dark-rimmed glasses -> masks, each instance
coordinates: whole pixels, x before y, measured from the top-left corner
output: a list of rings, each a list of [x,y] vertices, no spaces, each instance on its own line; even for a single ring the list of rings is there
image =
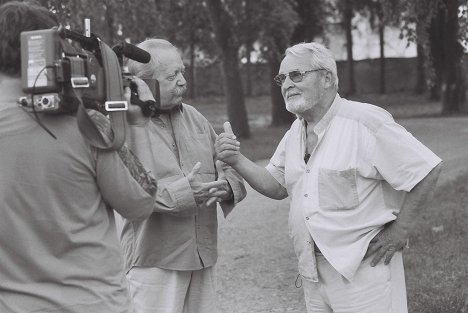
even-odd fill
[[[278,86],[282,86],[287,76],[295,83],[298,83],[302,81],[306,73],[322,70],[323,69],[312,69],[314,70],[300,71],[296,70],[285,74],[279,74],[274,77],[274,80]]]

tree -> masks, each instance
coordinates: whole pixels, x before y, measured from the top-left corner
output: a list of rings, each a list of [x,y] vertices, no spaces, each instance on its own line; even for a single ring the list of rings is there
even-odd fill
[[[269,64],[271,80],[273,84],[273,76],[277,74],[281,55],[289,44],[289,39],[298,19],[293,9],[291,0],[243,0],[239,1],[233,0],[210,0],[206,2],[209,9],[216,41],[222,56],[225,78],[225,88],[228,100],[228,115],[230,119],[233,114],[243,114],[244,103],[240,101],[242,86],[239,81],[234,87],[226,82],[241,79],[238,73],[239,53],[239,48],[243,45],[247,46],[245,50],[249,50],[252,43],[255,42],[259,44],[262,57]],[[284,103],[278,87],[271,85],[273,125],[291,122],[291,114],[284,109]],[[235,94],[239,99],[232,100]]]
[[[88,17],[91,21],[91,31],[100,37],[110,45],[130,37],[134,42],[138,42],[149,36],[154,35],[160,24],[160,19],[156,9],[156,2],[140,0],[135,0],[130,2],[123,0],[107,0],[99,1],[83,0],[79,1],[69,0],[40,0],[40,3],[56,13],[61,23],[69,26],[73,30],[80,31],[84,29],[83,20]]]
[[[246,77],[245,92],[245,96],[252,96],[252,87],[253,83],[252,78],[252,67],[251,56],[254,49],[253,45],[258,39],[258,31],[251,31],[256,28],[257,24],[257,18],[259,18],[257,10],[258,6],[255,0],[244,0],[243,12],[239,25],[241,29],[240,40],[242,44],[242,48],[243,54],[246,60],[245,66]]]
[[[240,47],[240,43],[233,30],[234,30],[236,20],[232,8],[228,6],[228,1],[214,0],[207,0],[206,2],[215,37],[215,41],[221,56],[222,62],[224,89],[227,101],[228,117],[231,122],[233,130],[238,137],[249,138],[250,132],[245,104],[241,79],[238,63],[238,52]]]
[[[353,0],[344,0],[343,23],[345,30],[346,35],[347,61],[347,65],[349,85],[348,94],[354,94],[356,91],[355,83],[354,66],[353,49],[353,45],[352,28],[353,30],[352,21],[353,16],[354,18]]]
[[[266,59],[269,67],[270,92],[272,104],[272,119],[271,126],[288,125],[293,121],[294,117],[290,112],[286,110],[284,101],[280,89],[273,80],[274,76],[278,73],[283,53],[290,43],[290,38],[297,24],[293,21],[299,21],[297,11],[293,6],[293,3],[289,3],[285,1],[281,4],[273,0],[268,0],[262,5],[268,13],[261,22],[262,31],[259,40],[261,47],[262,57]]]
[[[326,10],[327,3],[322,0],[294,0],[293,5],[294,11],[297,13],[298,17],[291,39],[291,43],[296,44],[296,43],[313,41],[316,37],[322,34],[324,30],[324,26],[326,22],[325,19],[327,13]]]
[[[385,69],[386,65],[385,58],[385,27],[389,22],[384,13],[381,1],[379,0],[362,0],[356,8],[361,14],[365,15],[369,15],[369,22],[372,29],[377,29],[379,37],[380,54],[379,63],[380,67],[379,84],[380,93],[386,93]]]
[[[205,13],[206,11],[202,1],[190,0],[161,0],[157,10],[163,13],[161,20],[163,25],[163,29],[169,40],[182,50],[185,58],[189,59],[189,65],[187,69],[187,75],[189,98],[194,99],[196,95],[196,83],[195,74],[197,54],[200,51],[205,57],[209,57],[210,51],[212,54],[213,48],[212,41],[207,34],[211,33],[210,21]]]
[[[317,36],[323,33],[323,29],[325,14],[324,1],[320,0],[294,0],[290,1],[267,1],[263,5],[268,13],[264,18],[261,24],[262,30],[260,41],[262,48],[262,56],[268,61],[270,76],[270,90],[272,105],[272,126],[286,125],[291,123],[294,117],[286,108],[280,89],[273,81],[273,77],[278,73],[282,57],[286,48],[292,43],[296,43],[313,41]]]
[[[354,68],[353,45],[353,38],[352,33],[353,27],[352,20],[355,14],[355,2],[359,0],[338,0],[336,4],[336,9],[341,13],[342,19],[342,25],[345,32],[346,41],[347,59],[347,74],[349,83],[349,87],[347,91],[348,95],[356,93],[355,81]]]
[[[440,78],[440,89],[437,85],[436,91],[441,91],[443,114],[453,114],[458,112],[462,109],[465,99],[465,83],[461,63],[463,52],[462,41],[466,41],[468,37],[466,27],[468,17],[466,13],[467,8],[466,1],[452,0],[415,0],[411,1],[397,0],[383,2],[385,14],[393,14],[400,17],[403,23],[402,34],[410,39],[422,45],[427,54],[425,58],[430,80],[432,85]],[[466,28],[460,28],[462,24]],[[418,27],[417,32],[414,25]]]

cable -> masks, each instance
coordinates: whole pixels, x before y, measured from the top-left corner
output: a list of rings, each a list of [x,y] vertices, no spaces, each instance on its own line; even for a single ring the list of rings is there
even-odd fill
[[[50,135],[55,139],[57,139],[57,137],[43,124],[38,115],[34,104],[34,99],[36,84],[39,77],[42,72],[48,68],[50,68],[54,69],[54,66],[48,65],[46,66],[45,66],[40,70],[35,79],[34,83],[32,87],[31,100],[32,109],[35,117],[35,119],[39,126],[41,127]]]

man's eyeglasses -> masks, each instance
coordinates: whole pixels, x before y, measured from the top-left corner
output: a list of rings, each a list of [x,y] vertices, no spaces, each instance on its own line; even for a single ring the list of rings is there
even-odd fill
[[[282,86],[287,76],[295,83],[301,82],[303,79],[306,73],[322,70],[323,69],[312,69],[314,70],[302,71],[297,71],[299,70],[288,72],[290,73],[283,74],[279,74],[274,77],[274,80],[278,86]]]

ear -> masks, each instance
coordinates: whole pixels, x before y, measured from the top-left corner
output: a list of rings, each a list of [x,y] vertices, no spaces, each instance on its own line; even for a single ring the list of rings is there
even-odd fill
[[[332,73],[328,71],[326,71],[326,73],[324,75],[324,79],[325,85],[323,86],[327,89],[332,87],[333,86],[333,82]]]

